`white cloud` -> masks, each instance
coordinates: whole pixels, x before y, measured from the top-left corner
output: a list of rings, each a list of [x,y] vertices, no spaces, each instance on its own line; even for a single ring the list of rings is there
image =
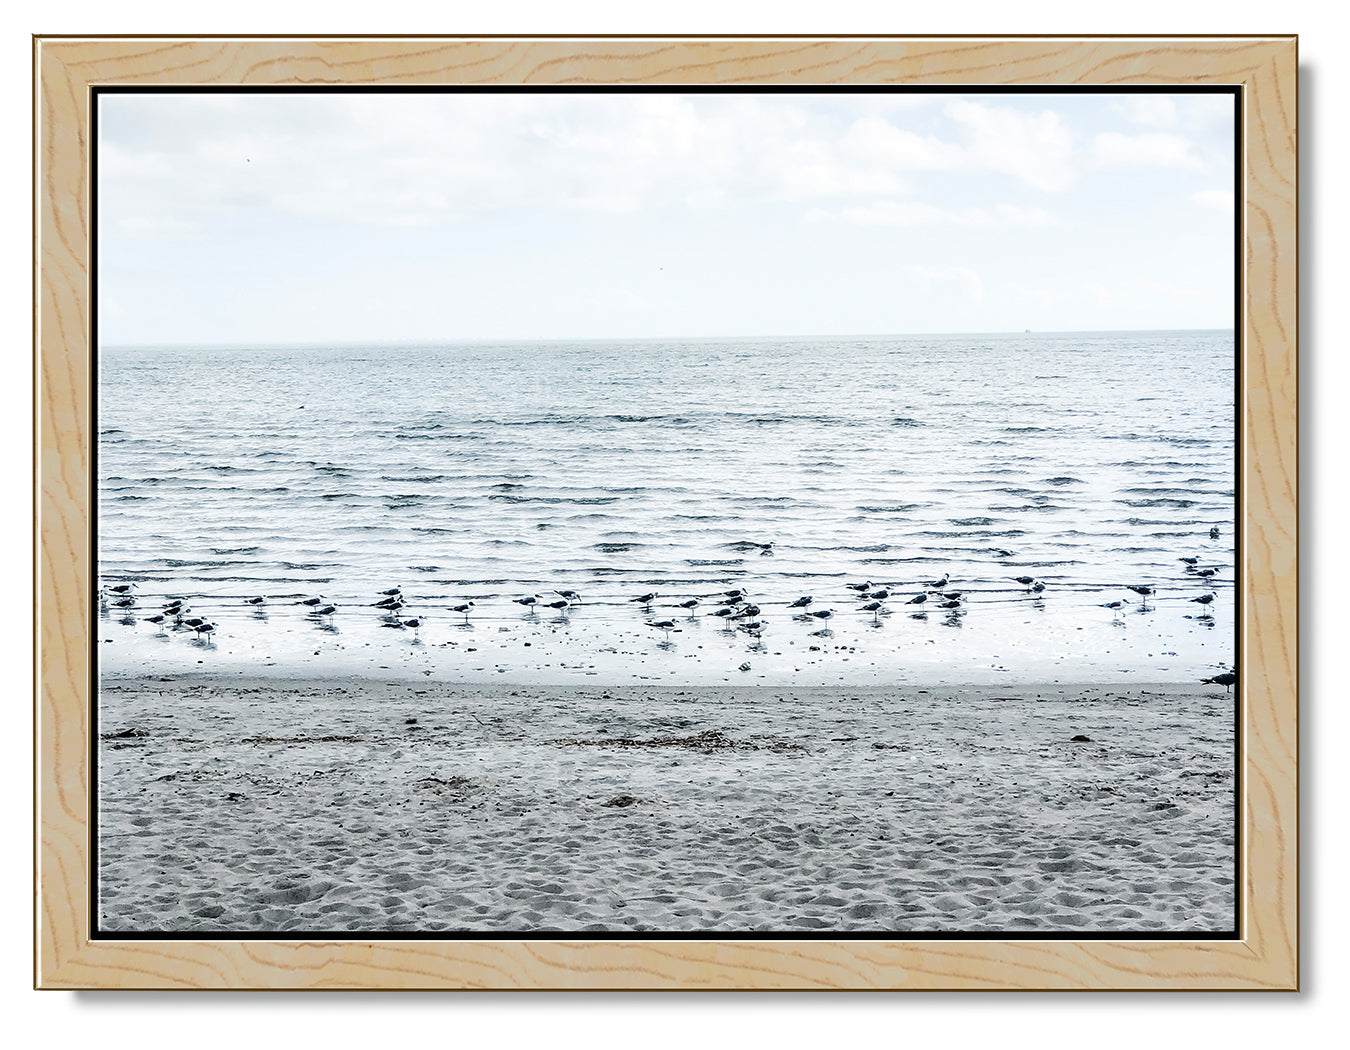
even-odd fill
[[[1192,195],[1192,200],[1198,204],[1208,208],[1212,208],[1232,214],[1235,204],[1235,195],[1233,191],[1220,189],[1210,189],[1199,191]]]
[[[1159,94],[1120,95],[1113,108],[1122,114],[1127,121],[1136,124],[1153,127],[1175,127],[1181,119],[1174,96]]]
[[[1178,135],[1154,132],[1128,135],[1117,132],[1102,132],[1093,137],[1090,160],[1098,166],[1157,167],[1174,167],[1199,168],[1204,165],[1190,141]]]
[[[971,164],[978,169],[1011,175],[1040,190],[1059,190],[1065,188],[1074,178],[1073,158],[1074,150],[1071,132],[1053,111],[1045,110],[1030,113],[1006,107],[996,107],[965,100],[955,100],[947,106],[945,112],[960,128]]]
[[[898,201],[879,201],[869,205],[844,208],[840,214],[842,218],[855,223],[909,227],[951,225],[968,228],[984,228],[1046,225],[1051,221],[1049,215],[1041,209],[1002,204],[986,207],[944,208],[922,202]]]
[[[918,265],[910,265],[905,267],[906,274],[931,286],[955,286],[964,290],[967,297],[974,302],[982,301],[985,293],[983,281],[976,271],[963,267],[937,267]]]

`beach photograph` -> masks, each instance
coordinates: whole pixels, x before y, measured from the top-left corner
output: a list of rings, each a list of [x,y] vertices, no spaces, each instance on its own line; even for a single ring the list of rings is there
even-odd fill
[[[1237,938],[1239,915],[1239,471],[1238,91],[1223,89],[98,89],[93,101],[94,530],[91,916],[94,938],[523,938],[614,939]]]

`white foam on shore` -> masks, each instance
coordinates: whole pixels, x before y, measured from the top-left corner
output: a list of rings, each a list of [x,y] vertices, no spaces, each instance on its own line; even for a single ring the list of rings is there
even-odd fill
[[[192,670],[288,676],[356,674],[466,682],[575,683],[652,681],[679,684],[833,685],[934,682],[948,683],[1194,681],[1233,665],[1232,595],[1220,594],[1209,618],[1184,598],[1157,598],[1144,608],[1134,603],[1119,615],[1099,606],[1063,608],[1030,600],[970,608],[954,616],[932,609],[917,618],[901,605],[880,619],[859,611],[849,599],[816,604],[837,610],[829,621],[792,617],[779,608],[766,614],[762,638],[724,630],[722,621],[657,606],[652,616],[579,605],[563,616],[484,612],[470,617],[434,612],[419,632],[382,627],[374,609],[350,606],[318,621],[294,607],[274,607],[257,614],[193,601],[218,627],[209,639],[197,639],[190,630],[158,630],[135,612],[123,618],[101,617],[97,627],[99,665],[110,674],[171,673]],[[669,633],[643,625],[643,619],[675,619],[677,627]]]

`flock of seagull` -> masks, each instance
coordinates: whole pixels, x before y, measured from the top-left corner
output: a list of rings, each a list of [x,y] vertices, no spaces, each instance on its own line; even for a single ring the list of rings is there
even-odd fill
[[[766,629],[762,606],[782,604],[801,621],[823,623],[836,615],[833,608],[813,608],[816,598],[807,594],[787,602],[753,601],[744,587],[702,596],[690,596],[670,603],[670,607],[684,610],[692,620],[707,600],[714,606],[709,614],[721,620],[727,632],[739,631],[758,639]],[[951,588],[951,574],[945,571],[939,578],[921,582],[917,590],[874,584],[870,580],[843,584],[854,596],[859,611],[872,613],[874,624],[891,611],[886,603],[892,599],[922,619],[927,609],[939,609],[958,617],[967,605],[967,594]],[[172,597],[154,614],[141,619],[159,628],[193,632],[196,638],[209,640],[218,628],[217,624],[192,612],[186,597]],[[416,632],[427,622],[424,614],[406,615],[409,600],[397,586],[381,591],[367,607],[378,612],[382,626]],[[531,616],[544,608],[564,615],[583,600],[577,590],[561,589],[547,595],[533,594],[511,599]],[[98,595],[101,606],[123,610],[130,616],[137,605],[136,583],[117,583],[100,588]],[[1198,557],[1182,557],[1186,575],[1210,584],[1211,590],[1186,600],[1202,605],[1204,617],[1210,617],[1209,608],[1214,602],[1213,581],[1219,570],[1201,566]],[[320,624],[329,623],[339,607],[320,595],[286,602],[306,609],[309,617]],[[1032,575],[1007,578],[1023,587],[1027,595],[1039,600],[1048,584]],[[644,626],[663,631],[668,641],[671,633],[682,629],[680,620],[645,618]],[[639,605],[648,618],[660,594],[654,591],[626,599],[626,603]],[[1155,585],[1126,585],[1138,598],[1141,610],[1158,594]],[[1234,672],[1224,672],[1201,681],[1231,689],[1238,679]],[[448,606],[450,612],[462,615],[466,626],[476,605],[473,599]],[[261,613],[269,600],[262,596],[245,597],[244,603]],[[1099,604],[1117,614],[1130,603],[1125,599]]]
[[[832,608],[813,608],[816,598],[806,594],[788,602],[753,599],[743,587],[701,596],[689,596],[670,603],[670,607],[685,610],[692,620],[706,601],[714,605],[709,614],[720,619],[727,631],[740,631],[757,638],[765,631],[764,605],[783,605],[801,621],[826,621],[836,615]],[[871,580],[843,584],[853,592],[859,611],[872,614],[874,626],[893,610],[886,604],[892,600],[921,619],[928,609],[941,610],[956,618],[964,612],[969,598],[961,590],[951,589],[951,574],[945,571],[939,578],[923,581],[906,589],[899,585],[875,585]],[[192,630],[199,639],[208,638],[217,630],[217,624],[192,612],[185,597],[172,597],[155,614],[142,619],[162,629]],[[427,621],[425,613],[408,614],[409,599],[397,585],[378,593],[368,607],[378,612],[382,626],[417,632]],[[564,615],[583,600],[577,590],[561,589],[546,594],[533,594],[510,599],[531,615],[546,609]],[[107,607],[122,609],[130,615],[137,602],[134,583],[118,583],[101,588],[98,598]],[[665,632],[666,637],[682,628],[679,620],[651,618],[654,605],[661,595],[654,591],[624,600],[643,608],[645,626]],[[1212,581],[1219,570],[1201,566],[1199,557],[1182,557],[1187,575],[1211,584],[1211,591],[1187,599],[1204,607],[1204,617],[1215,600]],[[309,617],[323,626],[339,611],[339,606],[320,595],[297,600],[287,599],[287,603],[305,608]],[[1027,596],[1039,600],[1047,589],[1045,581],[1026,575],[1007,578],[1023,587]],[[1126,587],[1137,595],[1142,610],[1158,591],[1154,585],[1137,584]],[[447,607],[450,612],[462,615],[466,626],[477,603],[468,600]],[[244,599],[244,604],[261,612],[269,600],[261,595]],[[1125,599],[1099,604],[1118,615],[1130,603]]]

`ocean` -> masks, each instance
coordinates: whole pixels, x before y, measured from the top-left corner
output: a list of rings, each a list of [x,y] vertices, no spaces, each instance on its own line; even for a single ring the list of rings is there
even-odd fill
[[[132,606],[105,592],[97,625],[99,664],[112,671],[224,668],[327,673],[336,670],[531,681],[577,676],[828,684],[853,681],[1192,680],[1234,665],[1236,382],[1234,335],[1230,330],[869,337],[261,347],[102,347],[97,360],[97,569],[101,585],[136,584]],[[207,633],[147,620],[176,596],[216,627]],[[760,612],[735,619],[714,615],[740,589]],[[890,592],[873,611],[850,583]],[[406,605],[392,614],[374,604],[397,586]],[[312,596],[336,609],[323,617],[296,602]],[[546,608],[565,589],[581,596],[565,608]]]

